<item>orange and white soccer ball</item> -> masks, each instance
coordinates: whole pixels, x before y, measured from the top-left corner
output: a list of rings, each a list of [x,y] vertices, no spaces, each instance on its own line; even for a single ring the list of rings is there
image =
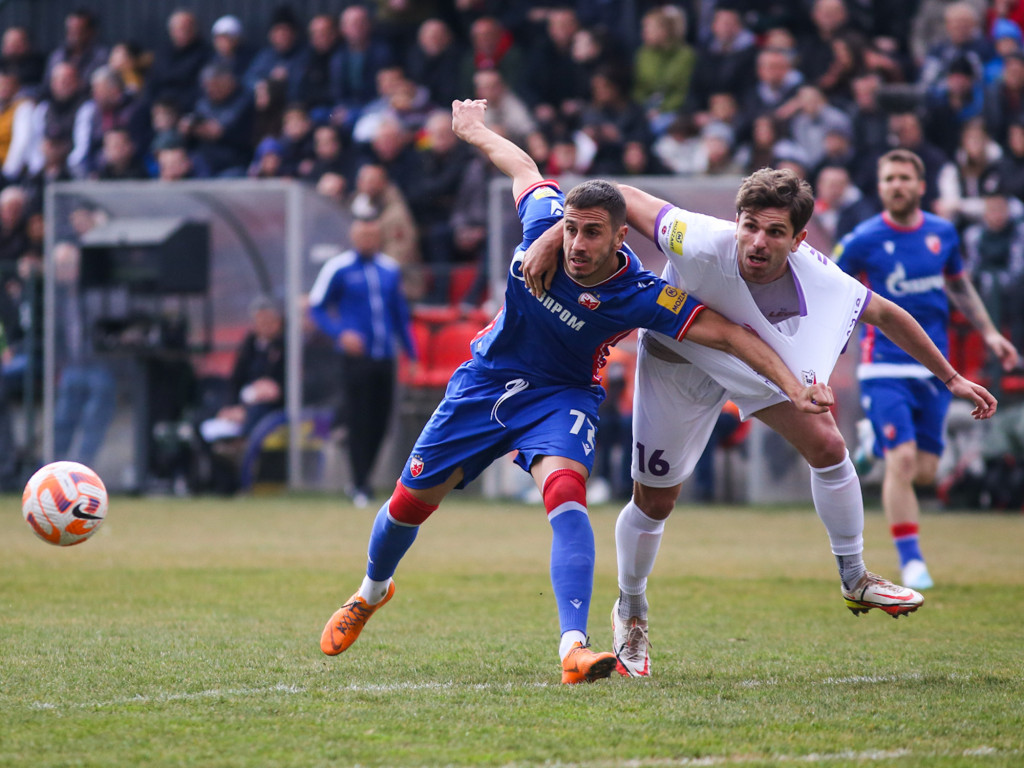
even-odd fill
[[[93,535],[104,521],[108,508],[108,496],[104,484],[96,472],[82,464],[70,461],[58,461],[41,467],[29,480],[23,493],[23,516],[36,535],[48,543],[60,546],[69,546],[81,543]]]

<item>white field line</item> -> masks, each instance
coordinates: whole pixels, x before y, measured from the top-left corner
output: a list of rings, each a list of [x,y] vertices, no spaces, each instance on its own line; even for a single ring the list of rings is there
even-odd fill
[[[250,698],[283,694],[290,695],[304,694],[311,691],[305,687],[285,684],[278,684],[273,686],[212,689],[192,692],[166,693],[121,697],[105,700],[69,703],[35,702],[28,706],[33,710],[99,709],[134,704],[153,704],[183,701],[191,701],[215,698]],[[524,684],[502,683],[458,684],[450,682],[434,682],[416,683],[409,682],[388,684],[357,684],[339,687],[323,687],[315,690],[320,693],[390,693],[427,690],[489,690],[498,691],[519,688],[543,688],[556,686],[545,682]],[[820,685],[868,685],[920,680],[924,677],[919,672],[900,675],[890,675],[827,677],[814,684]],[[743,688],[771,687],[787,683],[775,677],[740,681],[738,685]],[[970,676],[953,673],[948,676],[948,680],[968,680]]]

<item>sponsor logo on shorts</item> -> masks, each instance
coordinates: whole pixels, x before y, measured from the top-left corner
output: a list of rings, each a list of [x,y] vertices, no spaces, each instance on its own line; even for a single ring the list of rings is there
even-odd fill
[[[688,296],[687,292],[672,286],[665,286],[661,291],[657,299],[658,304],[668,309],[675,314],[679,314]]]
[[[896,428],[894,424],[890,423],[884,425],[883,430],[884,437],[889,441],[893,441],[896,437]]]
[[[578,296],[578,303],[583,306],[591,310],[596,310],[601,303],[600,299],[588,292],[584,292]]]
[[[412,477],[419,477],[422,473],[424,469],[424,463],[421,456],[417,455],[413,455],[410,461],[410,473]]]
[[[675,253],[681,256],[683,255],[683,242],[685,237],[687,226],[685,222],[679,221],[674,221],[671,226],[671,229],[668,236],[668,244],[670,249]]]

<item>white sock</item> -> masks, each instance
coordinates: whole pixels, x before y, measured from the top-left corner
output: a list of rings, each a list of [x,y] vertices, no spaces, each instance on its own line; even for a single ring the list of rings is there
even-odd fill
[[[587,644],[587,636],[582,631],[576,630],[570,630],[561,635],[559,650],[559,655],[560,659],[564,659],[575,643]]]
[[[376,581],[369,578],[369,576],[365,576],[361,585],[358,591],[358,595],[364,599],[368,605],[372,606],[380,602],[386,595],[392,578],[382,581]]]
[[[848,452],[843,461],[834,466],[822,468],[811,467],[811,491],[816,511],[826,528],[830,541],[832,553],[842,559],[844,576],[857,576],[863,570],[863,538],[864,516],[863,498],[860,483]]]
[[[622,510],[617,520],[615,532],[618,564],[618,581],[620,593],[627,596],[644,596],[646,589],[647,579],[653,568],[665,527],[665,521],[653,519],[645,514],[632,498]]]

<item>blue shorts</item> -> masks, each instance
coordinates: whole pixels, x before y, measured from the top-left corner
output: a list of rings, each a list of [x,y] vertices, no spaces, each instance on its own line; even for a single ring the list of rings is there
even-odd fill
[[[481,373],[470,361],[458,368],[447,386],[445,396],[420,434],[402,473],[401,484],[411,488],[429,488],[442,484],[456,468],[462,467],[465,477],[457,487],[464,487],[497,459],[514,450],[520,451],[515,462],[527,472],[537,457],[550,455],[569,458],[583,464],[589,473],[593,465],[599,407],[605,395],[600,387],[534,386],[519,378],[509,382],[498,381]]]
[[[952,395],[937,377],[925,379],[901,378],[888,378],[866,379],[861,381],[861,397],[862,405],[872,424],[875,434],[875,454],[882,457],[889,449],[906,442],[915,441],[919,450],[941,455],[944,448],[944,426]]]

